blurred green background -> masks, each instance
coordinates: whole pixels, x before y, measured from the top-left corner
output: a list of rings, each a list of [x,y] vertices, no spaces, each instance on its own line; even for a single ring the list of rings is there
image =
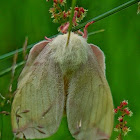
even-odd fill
[[[105,29],[105,32],[89,36],[88,41],[89,43],[93,43],[97,45],[104,51],[106,58],[106,73],[109,84],[111,88],[112,93],[115,107],[121,103],[119,102],[125,99],[129,101],[129,107],[134,113],[133,117],[128,119],[128,126],[130,126],[132,130],[125,138],[125,140],[138,140],[140,137],[140,101],[139,103],[140,95],[140,31],[140,15],[136,15],[137,8],[137,4],[136,4],[120,12],[98,22],[89,27],[88,31],[91,32],[102,29]],[[50,13],[48,11],[52,5],[52,1],[48,2],[44,0],[0,0],[0,55],[4,54],[22,47],[26,36],[28,36],[28,44],[34,43],[44,39],[44,36],[50,37],[51,36],[57,34],[58,23],[53,25]],[[88,10],[87,17],[83,20],[85,21],[105,12],[127,1],[128,0],[119,0],[115,1],[109,0],[105,1],[77,0],[77,5],[82,6]],[[0,140],[13,140],[13,136],[11,128],[10,116],[0,115]],[[56,134],[46,140],[71,140],[72,138],[69,132],[67,127],[66,118],[64,117],[61,124],[60,128]],[[0,93],[5,97],[8,93],[8,89],[11,77],[11,73],[10,73],[0,78]],[[0,71],[1,71],[11,66],[14,58],[10,58],[0,62]],[[22,69],[22,67],[17,70],[14,78],[13,89],[14,91],[16,89],[17,79]],[[0,111],[5,110],[10,111],[10,104],[5,104],[5,106],[2,106],[3,101],[0,97]],[[117,135],[114,131],[111,140],[114,140]],[[22,61],[22,56],[18,56],[18,62]],[[69,6],[72,0],[68,0]],[[115,119],[115,125],[117,122],[117,116]]]

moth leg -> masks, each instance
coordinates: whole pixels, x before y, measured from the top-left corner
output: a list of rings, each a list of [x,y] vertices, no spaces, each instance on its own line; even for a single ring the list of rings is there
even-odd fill
[[[66,34],[69,27],[69,23],[67,22],[66,24],[61,26],[60,29],[61,32],[65,34],[65,32]]]
[[[88,35],[87,30],[88,27],[96,21],[92,21],[90,22],[85,25],[83,38],[87,38]]]
[[[48,42],[52,42],[54,38],[51,38],[51,39],[45,36],[45,38]]]
[[[73,22],[75,26],[77,25],[76,21],[77,13],[78,15],[77,11],[74,13]]]
[[[80,30],[78,30],[77,33],[82,36],[85,34]]]

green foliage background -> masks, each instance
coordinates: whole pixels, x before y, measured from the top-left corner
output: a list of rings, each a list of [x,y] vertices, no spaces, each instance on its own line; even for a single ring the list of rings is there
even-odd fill
[[[93,43],[97,45],[104,51],[106,58],[106,73],[109,84],[111,88],[115,106],[119,105],[120,101],[127,99],[129,102],[129,106],[134,114],[132,118],[129,118],[128,124],[132,130],[125,138],[127,140],[137,140],[140,136],[140,126],[139,128],[140,120],[139,100],[140,96],[140,46],[140,15],[136,15],[137,5],[134,5],[125,10],[118,13],[100,21],[96,23],[89,27],[88,31],[90,32],[102,29],[105,29],[105,32],[94,35],[89,36],[88,41],[89,43]],[[0,0],[0,55],[7,53],[18,48],[21,48],[27,35],[29,39],[28,44],[34,43],[44,39],[44,35],[45,36],[49,37],[56,34],[58,25],[52,23],[51,15],[48,11],[52,5],[52,1],[48,2],[44,0]],[[82,6],[88,10],[87,17],[83,20],[85,21],[105,12],[127,1],[125,0],[111,0],[105,1],[77,0],[77,5]],[[10,116],[5,116],[0,114],[0,140],[12,140],[13,136],[11,128]],[[72,138],[67,127],[67,122],[64,116],[60,128],[56,134],[46,140],[71,140]],[[12,74],[8,74],[0,78],[0,92],[4,97],[8,92],[8,88],[11,75]],[[12,65],[13,59],[11,58],[0,62],[0,70],[3,70],[8,67]],[[20,69],[16,70],[16,74],[14,80],[13,86],[14,90],[16,89],[17,79],[22,69],[21,67]],[[0,106],[0,111],[5,110],[10,111],[10,105],[6,103],[4,107]],[[113,133],[111,140],[115,139],[116,135],[117,134]],[[21,55],[18,59],[19,63],[22,59]],[[71,0],[68,0],[68,4],[70,4]],[[2,100],[0,97],[0,103],[2,104]],[[117,116],[116,118],[115,125],[117,122]]]

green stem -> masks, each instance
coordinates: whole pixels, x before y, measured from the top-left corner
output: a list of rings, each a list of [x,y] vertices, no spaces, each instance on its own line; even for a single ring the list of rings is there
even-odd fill
[[[18,53],[19,54],[23,52],[23,48],[19,48],[21,49],[18,49],[14,51],[8,53],[0,56],[0,61],[3,60],[7,59],[11,57],[15,54]],[[34,45],[37,43],[33,43],[33,44],[27,46],[27,50],[31,49],[33,46]]]
[[[70,31],[68,33],[68,37],[66,46],[68,46],[70,37],[70,33],[72,29],[72,26],[73,22],[72,22],[74,15],[74,9],[76,4],[76,0],[72,0],[72,7],[71,14],[69,22],[70,23],[68,31]]]
[[[8,73],[12,70],[13,67],[10,67],[0,72],[0,77],[1,77]],[[25,65],[25,61],[23,61],[15,65],[15,69],[23,65],[24,63]]]
[[[21,49],[18,49],[14,51],[8,53],[0,56],[0,61],[7,59],[11,57],[16,53],[20,54],[21,53],[23,52],[23,48],[19,48]],[[31,49],[36,43],[39,43],[37,42],[35,43],[34,43],[30,45],[27,46],[27,50]],[[60,33],[57,34],[50,37],[51,38],[53,38],[60,34]],[[39,40],[39,42],[40,42],[40,41]]]
[[[129,1],[117,7],[112,9],[112,10],[107,11],[107,12],[100,15],[85,22],[73,28],[72,31],[76,31],[82,28],[88,23],[92,21],[95,21],[96,22],[101,20],[111,15],[121,11],[139,2],[140,2],[140,0],[132,0],[130,1]]]

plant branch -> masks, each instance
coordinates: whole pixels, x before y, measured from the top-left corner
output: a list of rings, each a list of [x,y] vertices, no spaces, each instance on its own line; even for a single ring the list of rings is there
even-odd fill
[[[13,66],[10,67],[0,72],[0,77],[1,77],[10,72],[13,68]],[[19,63],[14,66],[15,68],[15,69],[23,65],[24,63],[25,65],[25,61],[23,61]]]
[[[76,0],[72,0],[72,7],[71,14],[69,22],[69,26],[68,33],[67,45],[65,46],[68,46],[70,37],[70,33],[72,29],[73,20],[74,14],[74,9],[76,4]]]

